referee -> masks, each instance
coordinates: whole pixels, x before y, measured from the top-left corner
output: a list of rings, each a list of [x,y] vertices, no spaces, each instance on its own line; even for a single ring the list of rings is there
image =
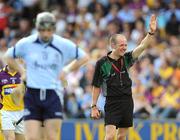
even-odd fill
[[[106,97],[105,108],[104,106],[105,114],[105,140],[114,140],[116,133],[116,129],[118,129],[117,138],[119,140],[125,140],[127,132],[129,127],[132,127],[133,123],[133,107],[134,107],[133,103],[131,85],[132,87],[132,82],[130,78],[128,73],[128,69],[133,65],[135,61],[140,55],[147,47],[156,30],[156,16],[152,15],[150,20],[149,31],[146,36],[141,42],[139,46],[130,52],[126,52],[127,46],[127,40],[124,35],[120,34],[116,34],[111,36],[110,41],[109,41],[112,49],[113,50],[96,62],[96,66],[92,83],[93,90],[92,88],[92,94],[91,117],[97,120],[100,116],[99,108],[96,106],[99,95],[102,90]]]

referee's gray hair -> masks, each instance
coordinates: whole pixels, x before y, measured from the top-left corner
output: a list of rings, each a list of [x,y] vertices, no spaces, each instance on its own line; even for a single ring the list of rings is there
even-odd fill
[[[55,17],[52,13],[48,12],[41,12],[43,13],[39,13],[36,18],[36,27],[37,29],[46,28],[54,28],[55,29],[56,18]]]
[[[119,33],[115,34],[114,34],[110,36],[109,40],[109,44],[110,48],[108,49],[113,50],[112,46],[110,45],[114,44],[114,46],[117,42],[117,37],[119,36],[124,38],[125,36],[122,34],[117,34]]]
[[[110,46],[112,43],[116,44],[116,40],[118,36],[122,37],[126,37],[124,35],[120,34],[114,34],[110,36],[109,42]]]

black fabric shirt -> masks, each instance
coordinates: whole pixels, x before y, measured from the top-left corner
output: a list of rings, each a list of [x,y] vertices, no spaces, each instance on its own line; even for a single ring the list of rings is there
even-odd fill
[[[97,61],[93,78],[92,85],[93,86],[97,87],[102,88],[103,94],[106,96],[115,96],[130,95],[132,94],[131,85],[132,87],[132,82],[130,78],[129,79],[128,69],[133,65],[135,61],[132,56],[132,51],[124,54],[125,55],[117,60],[115,60],[113,59],[108,56],[111,52],[108,53],[107,56],[102,57],[101,59]],[[115,65],[116,69],[117,67],[119,71],[116,70],[113,65]]]

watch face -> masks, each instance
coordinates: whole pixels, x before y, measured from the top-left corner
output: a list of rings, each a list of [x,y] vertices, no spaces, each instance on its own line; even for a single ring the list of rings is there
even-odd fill
[[[91,109],[92,108],[96,107],[96,105],[91,105]]]

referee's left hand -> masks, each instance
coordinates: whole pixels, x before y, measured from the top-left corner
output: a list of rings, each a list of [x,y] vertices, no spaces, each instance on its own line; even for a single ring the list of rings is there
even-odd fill
[[[91,107],[91,118],[94,119],[99,119],[101,115],[101,113],[97,107],[93,107],[92,109]]]

